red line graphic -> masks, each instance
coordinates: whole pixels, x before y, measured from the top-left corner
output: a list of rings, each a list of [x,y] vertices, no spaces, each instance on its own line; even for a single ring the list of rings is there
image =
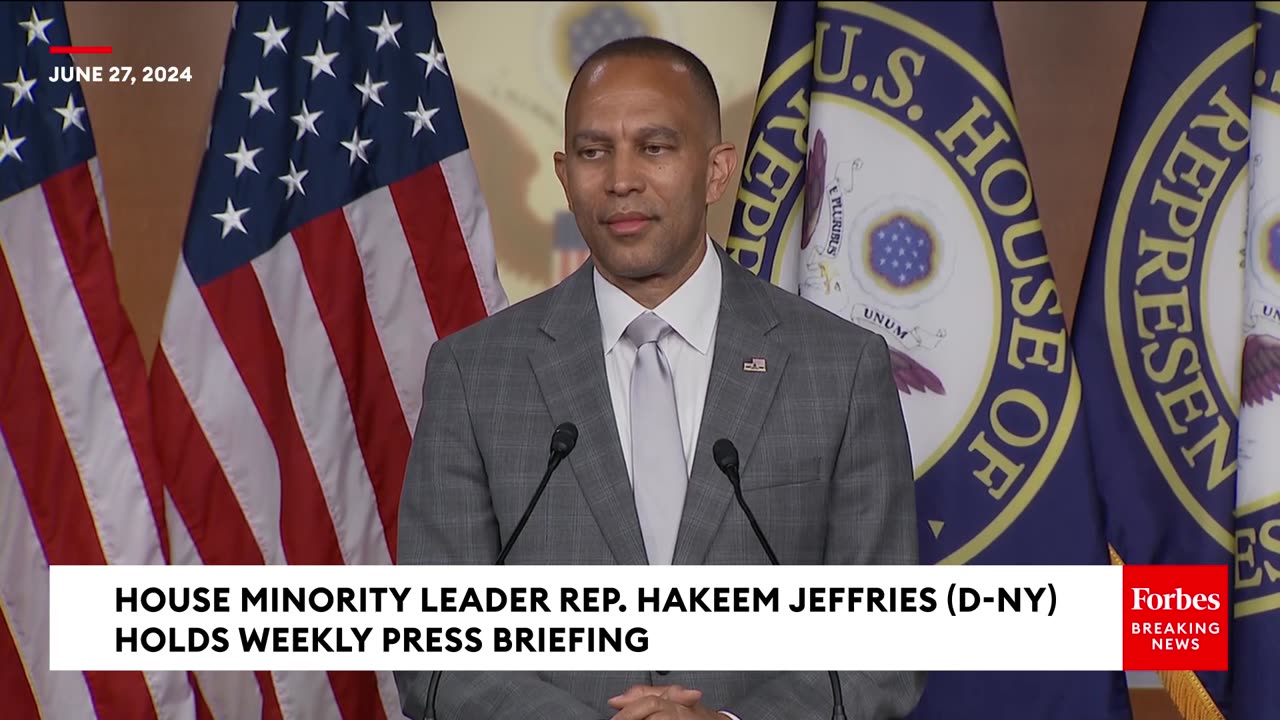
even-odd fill
[[[112,54],[112,46],[50,46],[49,50],[51,54]]]

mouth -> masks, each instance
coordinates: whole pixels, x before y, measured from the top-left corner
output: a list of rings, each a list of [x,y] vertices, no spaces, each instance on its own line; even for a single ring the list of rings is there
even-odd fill
[[[605,224],[611,232],[617,235],[631,235],[639,232],[646,228],[653,220],[651,216],[636,212],[610,214],[605,220]]]

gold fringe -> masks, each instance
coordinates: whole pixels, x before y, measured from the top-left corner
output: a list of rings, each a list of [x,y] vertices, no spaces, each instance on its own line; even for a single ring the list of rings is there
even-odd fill
[[[1184,720],[1225,720],[1225,717],[1194,672],[1188,671],[1158,671],[1158,675],[1171,700]],[[1113,547],[1108,543],[1108,548],[1112,565],[1121,565],[1125,564]]]
[[[1225,720],[1224,716],[1197,676],[1191,671],[1162,671],[1157,673],[1175,706],[1185,720]]]

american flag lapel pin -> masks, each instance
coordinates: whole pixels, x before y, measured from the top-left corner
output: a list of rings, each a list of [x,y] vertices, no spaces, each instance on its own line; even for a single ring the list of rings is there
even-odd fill
[[[743,371],[750,372],[763,373],[767,371],[766,361],[765,358],[753,357],[743,363]]]

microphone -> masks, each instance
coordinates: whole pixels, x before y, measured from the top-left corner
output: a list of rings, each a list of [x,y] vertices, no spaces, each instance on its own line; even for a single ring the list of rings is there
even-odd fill
[[[564,422],[557,426],[551,438],[550,451],[547,468],[541,480],[517,525],[501,550],[495,565],[504,565],[507,557],[526,524],[550,480],[551,475],[561,462],[575,448],[578,437],[578,429],[574,423]],[[437,716],[435,706],[442,671],[433,671],[428,687],[429,711],[428,720],[435,720]]]
[[[739,473],[739,461],[737,449],[731,441],[722,437],[713,444],[713,458],[717,466],[726,476],[733,487],[737,503],[745,514],[756,537],[773,565],[780,564],[742,494]],[[832,720],[847,720],[841,686],[836,672],[828,671],[833,697]]]
[[[504,566],[506,558],[524,527],[547,485],[553,472],[559,464],[576,446],[578,431],[575,425],[569,422],[564,422],[559,425],[554,432],[551,440],[550,453],[547,468],[532,498],[514,530],[502,549],[495,564]]]

